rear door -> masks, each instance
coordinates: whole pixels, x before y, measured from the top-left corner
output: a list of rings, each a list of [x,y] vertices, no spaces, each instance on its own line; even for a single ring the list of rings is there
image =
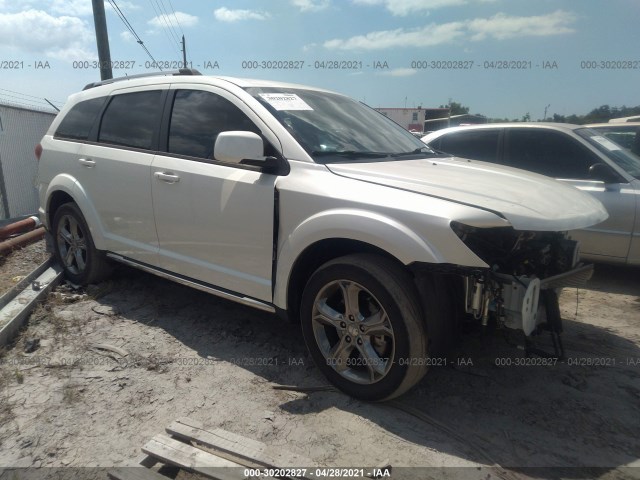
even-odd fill
[[[168,86],[162,89],[157,86],[118,90],[108,100],[100,121],[88,142],[81,144],[76,156],[78,187],[83,190],[89,201],[88,208],[94,208],[100,221],[106,241],[105,249],[139,261],[156,265],[158,244],[154,221],[149,174],[152,160],[157,149],[159,127],[162,115],[163,100],[166,96]]]
[[[275,189],[276,176],[260,172],[256,168],[221,162],[212,157],[217,135],[224,131],[251,131],[264,134],[265,125],[256,125],[258,120],[244,104],[224,90],[210,86],[198,86],[188,87],[181,85],[172,88],[167,104],[168,115],[163,128],[163,137],[167,139],[162,148],[166,153],[158,155],[153,162],[150,179],[162,266],[167,270],[198,281],[265,301],[272,301],[271,279],[272,272]]]
[[[558,131],[534,128],[515,128],[506,130],[505,152],[504,159],[508,165],[542,174],[559,180],[592,195],[602,202],[609,214],[609,218],[603,222],[584,230],[572,232],[571,236],[581,242],[581,252],[595,258],[604,256],[608,260],[625,261],[629,251],[635,218],[636,202],[635,189],[620,177],[620,182],[608,183],[590,174],[590,166],[607,161],[568,134]]]

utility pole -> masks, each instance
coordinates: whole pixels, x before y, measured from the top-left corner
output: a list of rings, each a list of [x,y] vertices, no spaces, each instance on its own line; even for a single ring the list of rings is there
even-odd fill
[[[97,46],[99,59],[101,80],[105,80],[113,78],[111,65],[111,61],[108,36],[105,11],[104,6],[104,0],[92,0]]]
[[[183,62],[183,68],[187,68],[186,46],[184,34],[182,35],[182,44]]]
[[[547,117],[547,111],[550,106],[550,104],[546,105],[548,106],[545,106],[544,112],[543,121],[546,121]]]

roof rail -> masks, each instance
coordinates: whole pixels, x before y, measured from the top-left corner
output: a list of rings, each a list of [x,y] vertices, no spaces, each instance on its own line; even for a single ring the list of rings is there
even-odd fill
[[[113,78],[101,81],[88,84],[82,89],[85,90],[99,86],[114,83],[116,82],[130,80],[139,78],[159,76],[165,76],[169,75],[173,76],[192,75],[203,75],[196,69],[181,69],[177,70],[165,71],[139,74],[121,77]]]

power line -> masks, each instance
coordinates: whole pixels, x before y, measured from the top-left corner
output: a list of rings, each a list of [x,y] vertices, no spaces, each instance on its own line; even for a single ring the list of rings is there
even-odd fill
[[[179,44],[180,41],[180,36],[175,28],[173,24],[173,22],[168,14],[168,13],[163,0],[159,0],[159,7],[161,7],[165,17],[169,23],[170,27],[171,30],[174,35],[174,37]],[[155,1],[158,2],[158,0]]]
[[[175,50],[176,47],[176,43],[178,43],[175,38],[171,38],[173,33],[169,28],[164,27],[160,24],[160,29],[162,29],[170,43]],[[148,0],[156,14],[156,19],[160,22],[162,21],[168,27],[168,24],[162,12],[159,12],[152,0]],[[176,49],[176,50],[179,54],[179,50]],[[159,9],[159,3],[158,6]],[[157,0],[156,3],[157,5]]]
[[[185,38],[184,31],[177,16],[176,12],[172,4],[171,0],[168,0],[169,5],[171,9],[173,15],[182,35],[181,40],[181,49],[183,56],[183,64],[186,69],[187,63],[186,51]]]
[[[162,69],[138,35],[133,27],[129,22],[124,14],[120,9],[114,0],[108,0],[111,5],[124,24],[136,40],[151,59],[158,67],[161,71]]]
[[[172,12],[177,24],[179,27],[182,35],[184,35],[184,32],[181,25],[171,1],[172,0],[168,0],[168,2],[171,8]]]

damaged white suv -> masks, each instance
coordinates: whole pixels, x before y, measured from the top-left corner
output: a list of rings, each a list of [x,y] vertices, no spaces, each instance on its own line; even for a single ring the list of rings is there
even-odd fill
[[[237,302],[300,321],[307,346],[319,369],[340,389],[360,399],[381,400],[400,395],[420,380],[435,357],[447,352],[461,314],[484,324],[521,329],[528,337],[546,326],[556,333],[561,329],[555,289],[587,280],[592,267],[578,265],[578,245],[566,238],[565,231],[593,226],[608,216],[601,204],[590,196],[545,177],[510,168],[437,155],[410,133],[370,108],[342,95],[310,87],[272,82],[200,76],[196,71],[184,71],[124,78],[88,85],[82,92],[72,95],[38,146],[40,215],[53,236],[55,253],[70,280],[82,284],[99,281],[108,271],[111,260],[121,262]]]

